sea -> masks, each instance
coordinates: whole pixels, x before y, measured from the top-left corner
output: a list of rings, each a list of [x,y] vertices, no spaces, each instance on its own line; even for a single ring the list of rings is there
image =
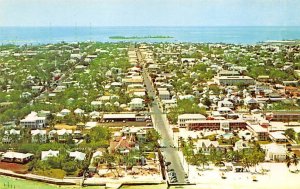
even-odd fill
[[[236,27],[174,27],[142,27],[138,26],[130,27],[129,26],[123,27],[77,27],[0,27],[0,44],[14,44],[18,45],[29,44],[46,44],[63,42],[82,42],[87,41],[110,42],[130,41],[131,42],[182,42],[205,43],[216,43],[239,44],[255,44],[261,42],[271,41],[292,40],[300,39],[300,26],[291,26],[287,27],[277,26],[262,26],[258,27],[254,26]],[[158,36],[169,36],[173,38],[154,38],[132,39],[121,40],[117,39],[110,39],[111,36],[137,37]]]

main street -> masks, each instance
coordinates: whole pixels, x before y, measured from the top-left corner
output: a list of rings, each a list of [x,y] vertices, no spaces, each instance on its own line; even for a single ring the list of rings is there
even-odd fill
[[[168,168],[174,169],[177,175],[178,182],[180,183],[184,183],[185,181],[185,173],[181,163],[177,149],[178,148],[174,148],[175,144],[174,144],[172,132],[169,126],[166,116],[163,112],[161,108],[159,107],[159,103],[158,98],[155,93],[155,89],[149,77],[149,73],[144,68],[142,73],[144,80],[148,94],[148,95],[154,99],[150,108],[154,126],[156,130],[160,133],[161,137],[162,138],[160,142],[161,146],[165,146],[167,148],[162,148],[163,153],[166,162],[171,162],[171,164]],[[140,52],[138,50],[137,54],[138,60],[141,65],[143,65],[143,60]]]

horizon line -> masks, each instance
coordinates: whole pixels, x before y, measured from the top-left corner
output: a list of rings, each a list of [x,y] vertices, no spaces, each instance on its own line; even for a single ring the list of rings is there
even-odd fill
[[[92,25],[71,25],[67,26],[61,25],[40,25],[34,26],[30,25],[26,26],[17,26],[13,25],[1,26],[0,24],[0,27],[39,27],[89,27],[93,28],[98,27],[300,27],[300,25],[285,25],[287,26],[281,25],[205,25],[177,25],[179,26],[171,25],[138,25],[134,26],[126,25],[106,25],[102,26]]]

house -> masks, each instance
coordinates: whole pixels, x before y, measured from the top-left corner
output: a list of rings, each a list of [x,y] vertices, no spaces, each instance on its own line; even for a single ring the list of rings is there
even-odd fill
[[[90,129],[97,126],[98,124],[98,122],[87,122],[85,125],[86,130],[87,129]]]
[[[244,100],[244,105],[249,106],[247,107],[251,107],[251,109],[254,109],[258,107],[259,105],[259,104],[256,99],[253,98],[249,96],[247,96]]]
[[[218,113],[220,113],[222,115],[226,115],[234,112],[228,107],[220,107],[218,108],[217,109]]]
[[[177,107],[177,100],[175,99],[172,99],[168,100],[161,100],[161,101],[163,105],[164,109],[169,110],[169,109]]]
[[[83,135],[81,131],[79,130],[75,130],[73,134],[73,138],[78,140],[83,138]]]
[[[60,114],[64,116],[65,116],[71,113],[71,111],[67,109],[62,109],[64,110],[61,110]]]
[[[74,110],[74,114],[81,116],[85,114],[84,113],[85,111],[79,108],[78,108]]]
[[[9,162],[20,163],[26,163],[33,159],[34,154],[28,153],[9,152],[7,152],[2,154],[2,158],[1,161]]]
[[[20,135],[20,130],[10,129],[12,130],[6,130],[4,131],[4,135],[2,139],[2,142],[5,143],[18,142],[16,141],[20,140],[21,136]]]
[[[202,120],[206,120],[206,117],[201,114],[182,114],[178,116],[178,127],[184,127],[186,126],[186,122],[189,121],[195,121]]]
[[[75,159],[73,160],[84,161],[86,157],[86,154],[78,151],[74,151],[76,152],[70,152],[69,155],[71,157]]]
[[[59,155],[59,151],[52,151],[51,149],[48,151],[42,151],[41,154],[41,160],[46,160],[50,157],[57,157]]]
[[[283,145],[279,145],[275,143],[269,143],[271,144],[262,145],[262,149],[264,149],[266,153],[266,157],[265,158],[266,160],[279,161],[285,161],[286,159],[287,154],[287,150]]]
[[[134,135],[130,135],[129,137],[125,136],[114,136],[113,140],[111,142],[110,140],[109,153],[113,153],[117,151],[121,153],[121,154],[125,154],[129,153],[130,150],[136,146],[136,139]]]
[[[39,116],[37,112],[31,112],[31,113],[27,115],[24,119],[20,120],[20,125],[23,127],[33,129],[38,129],[42,128],[46,126],[46,121],[47,121],[46,117],[42,116],[42,117]]]
[[[222,100],[224,101],[218,101],[218,107],[223,107],[234,108],[234,105],[231,101],[227,100]]]
[[[143,129],[137,127],[131,126],[133,127],[123,127],[120,131],[121,135],[123,136],[130,137],[134,136],[136,140],[141,141],[145,141],[146,137],[146,131],[147,130]]]
[[[58,141],[61,142],[66,142],[71,135],[72,137],[72,130],[60,129],[62,130],[57,130]]]
[[[103,156],[103,152],[102,151],[98,151],[97,149],[97,151],[93,153],[91,160],[91,162],[88,168],[90,172],[97,172],[97,165],[96,161],[97,163],[101,158]]]
[[[46,143],[47,139],[46,130],[40,130],[36,129],[38,130],[31,130],[31,142],[34,143]]]
[[[244,149],[250,148],[248,142],[246,141],[240,140],[236,142],[234,146],[234,151],[240,151]]]
[[[195,149],[197,152],[200,151],[205,153],[209,153],[214,149],[220,148],[219,147],[219,142],[217,141],[211,141],[207,139],[201,139],[200,141],[199,139],[195,145]]]
[[[159,90],[158,93],[159,98],[162,100],[170,100],[171,98],[170,92],[167,90]]]
[[[140,98],[134,98],[132,100],[131,98],[131,102],[127,105],[132,109],[130,110],[143,110],[145,107],[144,103],[144,99]]]
[[[282,134],[284,133],[282,132],[279,131],[275,132],[269,132],[269,136],[272,141],[278,143],[283,143],[288,142],[288,140],[286,136]]]

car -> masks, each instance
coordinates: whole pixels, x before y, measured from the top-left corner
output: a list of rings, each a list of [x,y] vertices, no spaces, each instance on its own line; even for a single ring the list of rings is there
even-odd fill
[[[176,176],[176,172],[172,171],[168,172],[168,175],[174,175],[175,174]]]
[[[149,127],[153,126],[153,124],[151,123],[147,123],[146,126]]]
[[[171,172],[173,171],[174,173],[174,169],[170,169],[166,171]]]
[[[189,175],[185,174],[185,178],[188,178],[188,176]]]
[[[165,162],[165,166],[167,166],[171,165],[171,162]]]
[[[169,177],[177,177],[175,172],[173,173],[168,174]]]

